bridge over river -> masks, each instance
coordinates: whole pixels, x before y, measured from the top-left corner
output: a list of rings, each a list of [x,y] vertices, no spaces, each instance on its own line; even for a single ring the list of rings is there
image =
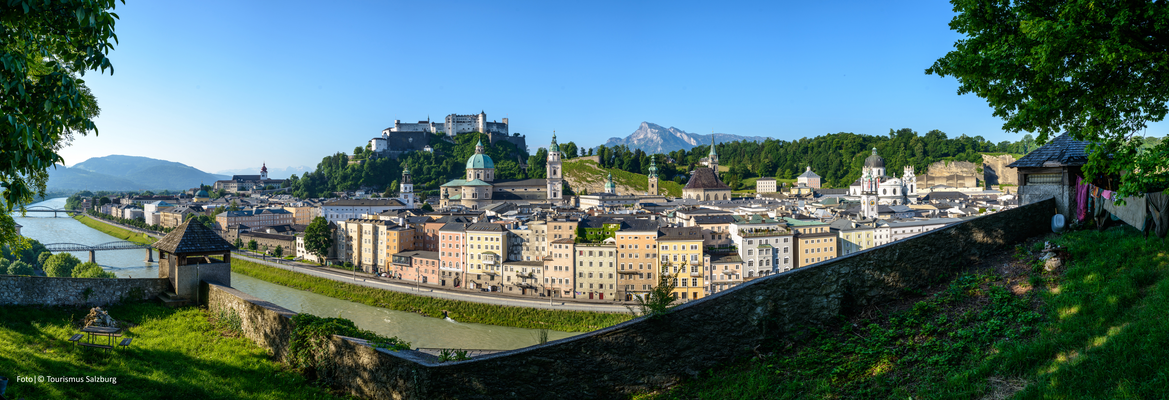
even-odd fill
[[[70,213],[75,214],[83,213],[83,210],[74,209],[54,208],[46,206],[33,205],[35,206],[26,207],[25,211],[32,213],[53,213],[55,219],[58,215],[58,213],[63,213],[69,215]]]
[[[89,262],[95,262],[95,251],[119,250],[146,249],[146,262],[154,262],[151,250],[151,245],[141,244],[125,241],[115,241],[94,245],[88,245],[73,243],[52,243],[44,245],[49,252],[60,252],[87,251],[89,254]]]

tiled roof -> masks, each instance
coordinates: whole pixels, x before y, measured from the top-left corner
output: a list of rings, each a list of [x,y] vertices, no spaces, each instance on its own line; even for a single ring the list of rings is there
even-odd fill
[[[729,191],[730,187],[721,182],[710,168],[697,168],[693,173],[684,189],[725,189]]]
[[[196,219],[190,219],[176,228],[153,245],[154,248],[175,254],[229,251],[234,247],[227,241],[201,223],[191,223]]]
[[[493,186],[502,186],[506,187],[511,186],[526,186],[545,187],[547,184],[547,179],[517,179],[515,180],[497,180],[493,182]]]
[[[1077,166],[1084,165],[1087,161],[1088,154],[1086,149],[1089,142],[1085,141],[1074,140],[1069,134],[1064,133],[1043,146],[1035,150],[1007,166],[1011,168],[1028,167],[1044,167],[1047,162],[1054,162],[1060,164],[1059,166]]]
[[[335,200],[324,204],[324,206],[336,207],[337,206],[403,206],[405,205],[396,199],[346,199],[344,200]]]

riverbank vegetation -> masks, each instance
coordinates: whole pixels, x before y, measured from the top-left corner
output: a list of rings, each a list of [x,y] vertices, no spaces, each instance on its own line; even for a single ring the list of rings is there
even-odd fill
[[[851,399],[885,398],[944,399],[995,398],[1160,398],[1169,382],[1169,351],[1162,339],[1169,336],[1169,325],[1163,318],[1169,311],[1169,262],[1160,240],[1147,240],[1136,230],[1125,227],[1103,231],[1077,231],[1047,238],[1054,244],[1066,247],[1069,264],[1047,273],[1038,257],[1043,241],[1017,247],[1011,259],[996,263],[1003,266],[965,274],[925,296],[913,296],[903,303],[876,306],[803,335],[784,335],[761,348],[759,356],[707,372],[699,378],[663,393],[636,397],[645,399],[706,398],[824,398]]]
[[[276,400],[337,398],[327,390],[310,383],[305,377],[270,359],[266,351],[245,338],[211,322],[212,316],[208,311],[195,308],[169,308],[151,303],[133,303],[107,307],[110,317],[130,324],[123,335],[134,340],[126,350],[104,351],[76,346],[66,340],[81,329],[81,321],[88,311],[84,308],[16,306],[0,307],[0,343],[0,370],[9,378],[6,396],[10,398],[116,398],[120,399],[207,398],[272,399]],[[100,377],[117,381],[83,383],[20,382],[17,377],[39,377]]]
[[[145,234],[132,231],[96,220],[92,217],[81,215],[77,215],[73,218],[87,226],[117,238],[140,244],[152,244],[157,240]]]
[[[449,317],[460,322],[476,323],[534,329],[547,329],[570,332],[586,332],[614,325],[631,319],[631,315],[627,314],[552,310],[494,305],[413,295],[346,283],[266,266],[237,258],[232,258],[232,268],[234,272],[270,282],[335,298],[390,309],[411,312],[442,319],[444,310]]]

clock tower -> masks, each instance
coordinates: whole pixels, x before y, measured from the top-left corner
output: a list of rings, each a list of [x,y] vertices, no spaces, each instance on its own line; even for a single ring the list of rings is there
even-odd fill
[[[870,168],[865,168],[861,180],[861,197],[860,216],[864,219],[871,219],[876,220],[878,217],[878,199],[877,192],[878,180],[874,170]]]

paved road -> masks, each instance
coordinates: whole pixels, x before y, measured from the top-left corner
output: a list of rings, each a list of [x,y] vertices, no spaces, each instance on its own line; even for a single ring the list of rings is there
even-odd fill
[[[424,286],[419,289],[409,282],[379,278],[369,274],[358,272],[355,278],[353,273],[326,267],[319,267],[311,265],[284,261],[277,263],[246,255],[239,252],[232,252],[234,257],[269,266],[342,282],[346,282],[379,289],[445,299],[458,300],[488,304],[560,310],[628,313],[629,309],[622,304],[582,302],[570,300],[553,301],[521,298],[477,293],[468,291],[436,289]],[[136,232],[145,233],[153,237],[162,237],[159,234],[101,219],[87,216],[93,220]]]

